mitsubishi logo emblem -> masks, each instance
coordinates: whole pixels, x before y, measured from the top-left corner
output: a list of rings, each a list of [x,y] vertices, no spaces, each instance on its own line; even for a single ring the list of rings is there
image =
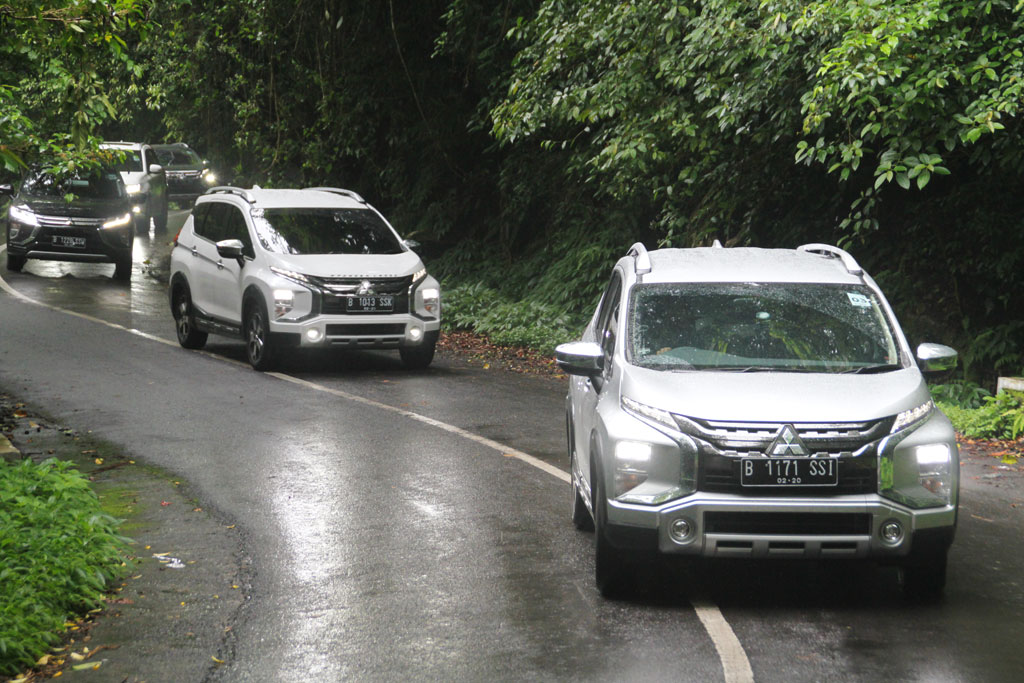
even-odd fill
[[[362,280],[358,289],[357,294],[360,295],[364,295],[373,294],[372,283],[368,280]]]
[[[797,432],[794,426],[787,424],[782,427],[775,439],[767,449],[767,455],[772,456],[808,456],[809,453],[806,447],[799,437]]]

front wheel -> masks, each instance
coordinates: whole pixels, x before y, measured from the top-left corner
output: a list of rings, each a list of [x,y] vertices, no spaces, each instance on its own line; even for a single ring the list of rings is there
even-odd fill
[[[275,366],[275,350],[271,341],[269,326],[265,309],[261,303],[254,302],[247,307],[244,319],[244,324],[247,358],[253,368],[258,371],[269,371]]]
[[[26,262],[26,257],[12,254],[8,250],[6,257],[7,269],[11,272],[20,272],[23,268]]]
[[[183,348],[192,349],[199,349],[204,346],[208,338],[208,334],[197,329],[194,322],[192,311],[192,306],[189,292],[187,288],[182,286],[176,290],[173,301],[172,313],[175,320],[176,332],[179,343]]]
[[[167,230],[169,202],[165,195],[161,201],[160,206],[154,216],[154,225],[156,233],[163,233]]]
[[[911,555],[900,568],[900,578],[904,594],[910,600],[926,602],[938,600],[942,595],[946,583],[948,550],[933,550],[928,552],[916,553],[912,551]]]
[[[627,566],[623,553],[610,542],[607,535],[607,498],[602,474],[598,468],[591,467],[592,477],[593,503],[595,523],[595,583],[602,596],[606,598],[615,598],[621,595],[625,587]]]
[[[405,368],[415,370],[424,369],[430,365],[435,354],[436,342],[436,337],[427,337],[419,346],[409,347],[400,347],[399,351],[402,363]]]
[[[132,260],[130,256],[126,259],[120,259],[115,264],[114,279],[120,281],[128,281],[131,279],[132,271]]]

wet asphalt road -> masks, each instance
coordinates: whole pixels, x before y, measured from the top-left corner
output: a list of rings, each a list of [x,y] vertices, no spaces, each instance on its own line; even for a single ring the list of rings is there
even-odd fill
[[[356,396],[417,413],[502,443],[563,468],[562,382],[491,371],[442,357],[426,372],[408,373],[390,353],[302,357],[283,368],[284,374],[315,383],[329,392],[262,374],[223,359],[242,360],[242,343],[211,338],[211,357],[0,294],[0,386],[187,479],[203,506],[241,527],[253,572],[250,598],[233,627],[233,657],[209,678],[235,681],[373,679],[724,680],[723,659],[693,605],[718,606],[758,681],[1014,681],[1024,679],[1024,648],[1019,648],[1024,600],[1023,495],[1018,487],[995,488],[974,480],[966,468],[959,536],[951,555],[949,589],[941,605],[908,605],[901,599],[893,570],[854,565],[752,564],[660,565],[637,579],[638,592],[630,601],[604,602],[593,588],[591,538],[568,523],[568,488],[559,478],[478,442],[348,396]],[[168,235],[139,238],[131,286],[112,281],[113,266],[30,262],[21,275],[0,270],[8,285],[29,298],[173,342],[174,332],[164,292]]]

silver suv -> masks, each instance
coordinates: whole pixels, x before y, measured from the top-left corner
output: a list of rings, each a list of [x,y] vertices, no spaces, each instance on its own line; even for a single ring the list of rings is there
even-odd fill
[[[249,190],[232,187],[215,187],[200,197],[174,241],[170,262],[169,298],[180,344],[186,348],[202,348],[209,332],[244,338],[249,362],[257,370],[270,370],[288,348],[374,348],[397,349],[406,368],[424,368],[432,362],[440,326],[440,287],[411,248],[415,243],[402,240],[385,218],[356,193],[338,188],[262,189],[256,186]]]
[[[937,597],[945,585],[947,552],[958,520],[959,456],[952,423],[933,405],[924,377],[954,369],[957,352],[941,344],[921,344],[913,354],[881,290],[848,253],[830,245],[810,244],[794,249],[723,248],[717,243],[711,248],[647,250],[638,243],[618,263],[581,341],[558,346],[556,361],[570,376],[566,413],[574,524],[581,529],[596,529],[596,583],[603,595],[627,588],[631,566],[649,550],[669,555],[737,558],[869,559],[899,565],[905,593],[918,597]]]

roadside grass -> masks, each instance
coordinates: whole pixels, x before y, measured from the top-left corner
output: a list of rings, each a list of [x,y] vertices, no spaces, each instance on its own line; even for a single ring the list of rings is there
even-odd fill
[[[982,439],[1015,440],[1024,434],[1024,392],[1005,391],[993,396],[984,390],[978,391],[975,386],[960,383],[932,386],[932,394],[937,406],[948,416],[957,432],[967,438]]]
[[[0,674],[12,675],[35,664],[48,648],[58,644],[70,622],[89,611],[103,607],[105,591],[127,570],[129,540],[118,533],[118,521],[108,511],[121,511],[122,503],[111,500],[106,510],[87,479],[69,462],[51,458],[41,462],[26,459],[16,463],[0,462]]]

